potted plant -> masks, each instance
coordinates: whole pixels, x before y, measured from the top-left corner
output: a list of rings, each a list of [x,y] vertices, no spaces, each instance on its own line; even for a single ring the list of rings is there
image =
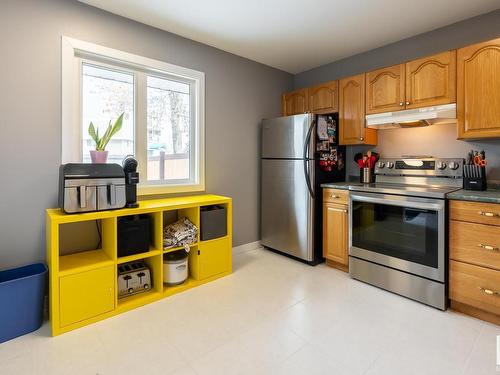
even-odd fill
[[[97,130],[91,121],[89,125],[88,132],[91,137],[95,143],[95,150],[90,150],[90,155],[92,163],[106,163],[107,159],[108,153],[105,149],[107,145],[113,136],[120,130],[122,126],[124,113],[122,113],[118,118],[112,126],[110,119],[109,124],[104,134],[100,138],[98,127]]]

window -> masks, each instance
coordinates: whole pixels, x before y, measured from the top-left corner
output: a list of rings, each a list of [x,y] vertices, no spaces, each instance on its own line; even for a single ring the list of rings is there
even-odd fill
[[[149,194],[196,191],[204,190],[204,73],[69,38],[63,37],[62,104],[62,162],[90,162],[89,151],[94,149],[94,142],[88,134],[88,127],[91,121],[102,135],[110,121],[114,121],[124,112],[123,128],[107,144],[108,162],[120,164],[126,155],[133,154],[138,159],[140,176],[139,194]]]

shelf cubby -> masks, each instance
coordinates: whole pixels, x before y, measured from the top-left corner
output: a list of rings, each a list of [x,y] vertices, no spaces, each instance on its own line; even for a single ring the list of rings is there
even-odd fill
[[[89,220],[71,223],[61,224],[58,229],[59,251],[59,272],[63,275],[81,272],[102,267],[113,263],[116,258],[116,237],[114,234],[116,231],[116,218],[104,218],[106,219]]]

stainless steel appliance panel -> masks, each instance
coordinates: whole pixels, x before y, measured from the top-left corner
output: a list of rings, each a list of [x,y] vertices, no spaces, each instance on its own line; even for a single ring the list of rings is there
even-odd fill
[[[416,276],[353,257],[349,258],[349,272],[352,277],[356,279],[376,286],[407,297],[437,308],[444,310],[446,309],[445,284],[437,282]]]
[[[124,207],[126,202],[125,189],[125,185],[121,184],[120,185],[112,184],[101,186],[97,186],[97,204],[98,210],[103,210],[120,208]]]
[[[270,160],[262,159],[261,211],[261,227],[262,245],[291,255],[307,261],[313,261],[314,202],[309,193],[305,178],[303,160]],[[309,161],[311,166],[314,161]]]
[[[79,185],[81,186],[76,186],[68,187],[64,188],[64,193],[65,211],[71,213],[94,211],[97,210],[97,206],[96,201],[97,190],[95,186]]]
[[[304,157],[304,143],[310,127],[313,121],[313,116],[310,114],[303,114],[299,115],[270,119],[264,119],[262,125],[262,158],[283,159],[298,159]]]
[[[445,282],[445,205],[443,200],[379,194],[359,193],[350,193],[349,223],[350,232],[349,245],[349,254],[356,257],[442,282]],[[412,230],[405,231],[404,225],[415,227],[420,226],[432,233],[437,235],[437,241],[430,245],[426,244],[410,249],[403,248],[404,241],[398,242],[390,236],[385,236],[382,232],[374,234],[380,243],[371,245],[373,248],[359,247],[353,246],[353,234],[357,229],[356,224],[353,220],[355,202],[368,202],[380,207],[387,206],[394,206],[416,211],[423,210],[434,213],[437,217],[434,227],[426,228],[427,223],[418,222],[412,223],[377,223],[376,217],[365,215],[363,224],[366,230],[377,231],[377,228],[394,233],[396,238],[399,233],[415,235]],[[431,256],[435,259],[435,267],[385,254],[382,249],[377,249],[376,245],[383,245],[385,240],[386,246],[394,249],[393,254],[415,252],[407,255],[422,259]],[[419,240],[414,237],[414,241]]]

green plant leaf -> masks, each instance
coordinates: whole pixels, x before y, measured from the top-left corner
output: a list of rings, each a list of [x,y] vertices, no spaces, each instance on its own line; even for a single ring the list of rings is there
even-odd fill
[[[90,136],[96,144],[96,148],[99,141],[99,138],[95,128],[92,122],[90,122],[88,130],[88,132]]]
[[[118,118],[112,126],[111,119],[105,132],[102,137],[99,137],[99,128],[95,128],[92,122],[90,124],[88,130],[89,134],[96,144],[96,151],[104,151],[107,145],[113,136],[122,128],[123,122],[124,112]]]

